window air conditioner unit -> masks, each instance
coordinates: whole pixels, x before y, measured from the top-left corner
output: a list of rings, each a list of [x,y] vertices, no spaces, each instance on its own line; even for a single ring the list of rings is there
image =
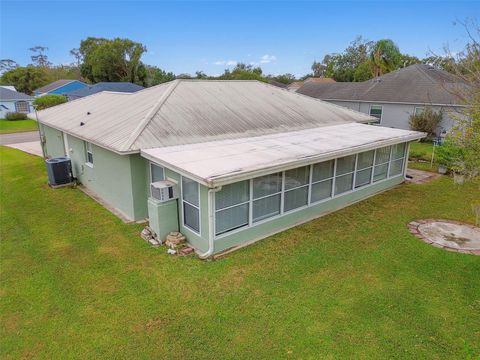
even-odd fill
[[[167,181],[160,181],[151,183],[151,197],[161,202],[165,202],[177,198],[177,188],[176,184],[171,181],[165,180]]]

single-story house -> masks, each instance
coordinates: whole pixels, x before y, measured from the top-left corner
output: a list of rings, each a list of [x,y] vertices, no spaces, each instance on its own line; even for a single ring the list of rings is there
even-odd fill
[[[244,245],[361,200],[402,183],[405,175],[409,143],[423,137],[424,133],[366,125],[372,120],[371,116],[257,81],[176,80],[133,93],[102,92],[38,112],[44,151],[50,157],[70,156],[74,176],[93,194],[128,219],[137,221],[148,219],[151,227],[161,239],[171,231],[181,231],[202,258]]]
[[[94,94],[103,91],[121,92],[128,93],[132,93],[144,89],[144,87],[133,83],[127,82],[101,82],[96,84],[87,86],[80,89],[68,92],[64,94],[68,99],[69,101],[73,100]]]
[[[423,111],[427,106],[436,111],[443,110],[443,118],[437,132],[449,131],[454,124],[456,117],[460,116],[459,110],[463,105],[456,94],[467,86],[450,73],[425,64],[415,64],[367,81],[359,82],[318,83],[310,82],[306,83],[296,92],[303,94],[368,114],[376,118],[376,123],[383,126],[410,130],[409,119],[412,114]]]
[[[5,118],[7,113],[14,112],[24,113],[27,114],[34,110],[32,104],[34,98],[26,94],[20,92],[14,91],[2,86],[0,89],[0,118]]]
[[[306,83],[315,83],[328,84],[335,83],[335,81],[333,78],[319,77],[308,77],[308,78],[302,81],[295,81],[287,85],[287,89],[290,91],[295,92],[299,89]]]
[[[58,80],[53,82],[49,84],[34,90],[34,95],[36,97],[45,95],[50,94],[64,95],[67,93],[84,88],[88,87],[88,85],[78,80],[65,80],[61,79],[63,80]]]

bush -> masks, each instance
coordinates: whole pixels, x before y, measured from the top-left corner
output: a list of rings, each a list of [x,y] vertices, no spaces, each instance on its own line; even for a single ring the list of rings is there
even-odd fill
[[[441,111],[435,112],[431,108],[427,107],[424,111],[418,114],[412,114],[409,119],[409,124],[411,129],[417,131],[426,132],[428,135],[428,137],[435,137],[437,129],[442,119],[443,115]]]
[[[46,95],[36,98],[33,103],[33,104],[36,110],[41,110],[61,104],[67,102],[67,98],[61,95],[49,94],[50,95]]]
[[[412,150],[410,150],[409,154],[409,158],[412,160],[419,160],[424,158],[427,154],[424,152]]]
[[[6,119],[10,121],[23,120],[24,120],[28,119],[27,114],[18,112],[8,112],[6,115]]]
[[[443,145],[438,147],[436,151],[436,160],[438,164],[445,166],[450,170],[454,170],[458,166],[459,160],[462,156],[462,149],[458,147],[450,141],[445,141]]]

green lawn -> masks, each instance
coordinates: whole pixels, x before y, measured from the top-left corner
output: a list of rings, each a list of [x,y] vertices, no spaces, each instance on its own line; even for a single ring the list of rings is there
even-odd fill
[[[0,281],[0,358],[157,359],[283,359],[349,359],[477,359],[480,354],[480,257],[449,252],[429,246],[411,235],[405,225],[415,218],[444,218],[474,222],[470,204],[480,198],[478,183],[456,188],[448,176],[424,185],[404,185],[345,209],[276,235],[215,261],[203,262],[192,256],[180,258],[167,255],[164,248],[152,248],[139,238],[140,225],[126,225],[77,189],[48,189],[42,160],[1,146]]]
[[[428,171],[437,172],[438,170],[438,164],[436,163],[434,157],[433,167],[431,163],[433,148],[433,143],[429,142],[413,142],[410,146],[409,161],[410,159],[409,167],[411,168]]]
[[[0,119],[0,134],[4,134],[22,132],[34,131],[38,130],[36,121],[32,120],[23,120],[9,121],[5,119]]]

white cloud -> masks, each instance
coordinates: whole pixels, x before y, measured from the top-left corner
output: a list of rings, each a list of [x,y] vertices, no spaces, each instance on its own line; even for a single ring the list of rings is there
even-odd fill
[[[216,65],[222,65],[233,66],[237,65],[238,62],[235,60],[219,60],[213,63]]]
[[[277,60],[276,56],[267,54],[265,54],[260,58],[260,62],[261,64],[265,64],[276,61]]]

